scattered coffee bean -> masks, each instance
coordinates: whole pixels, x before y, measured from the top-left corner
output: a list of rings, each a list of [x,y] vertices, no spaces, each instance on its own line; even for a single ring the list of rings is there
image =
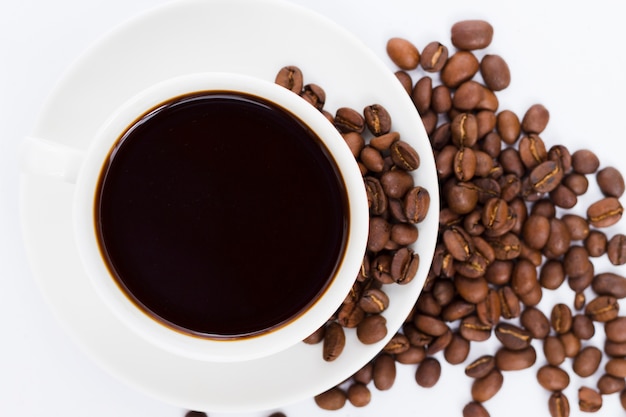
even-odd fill
[[[551,394],[548,403],[549,410],[551,417],[569,417],[570,413],[570,407],[569,402],[566,396],[561,392],[556,392]]]
[[[437,359],[432,357],[428,357],[421,362],[418,366],[416,371],[415,378],[418,385],[425,388],[429,388],[434,386],[438,381],[441,375],[441,364]]]
[[[493,28],[491,24],[482,20],[466,20],[455,23],[452,27],[451,32],[451,40],[453,45],[459,49],[466,50],[473,50],[486,48],[491,43],[493,36]]]
[[[373,367],[373,378],[374,386],[379,390],[388,390],[393,386],[396,376],[396,367],[394,358],[388,354],[381,354],[374,360]]]
[[[463,417],[489,417],[490,415],[481,403],[473,401],[464,406],[462,413]]]
[[[591,388],[583,386],[578,391],[578,397],[579,409],[584,412],[596,412],[600,410],[603,402],[602,397],[599,392]]]
[[[363,407],[369,404],[371,400],[371,393],[367,385],[360,383],[351,384],[347,391],[347,399],[353,406],[358,407]]]
[[[556,366],[550,365],[544,365],[538,369],[537,374],[537,379],[540,385],[544,388],[549,391],[561,391],[565,389],[570,383],[570,378],[566,371]]]
[[[420,61],[420,55],[418,49],[409,41],[403,38],[396,37],[390,39],[387,43],[387,53],[388,55],[395,65],[404,70],[411,70],[416,68]]]
[[[471,387],[471,395],[473,400],[480,403],[487,401],[497,394],[503,385],[503,376],[499,369],[493,369],[485,376],[474,380]]]
[[[338,410],[342,408],[346,403],[347,397],[346,393],[338,387],[335,387],[315,396],[314,399],[316,403],[321,409],[328,410]]]
[[[602,352],[594,346],[587,346],[580,350],[580,352],[575,356],[572,368],[576,374],[582,377],[587,377],[593,375],[597,370],[600,364],[602,357]]]

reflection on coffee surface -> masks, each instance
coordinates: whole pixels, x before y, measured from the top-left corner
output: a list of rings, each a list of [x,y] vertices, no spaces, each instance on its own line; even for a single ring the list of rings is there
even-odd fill
[[[325,289],[342,259],[349,220],[345,187],[332,158],[318,137],[295,117],[280,107],[257,97],[227,92],[209,92],[175,98],[143,116],[122,135],[101,174],[96,206],[95,221],[102,253],[112,274],[129,297],[147,313],[177,329],[195,334],[217,337],[233,337],[256,334],[281,325],[306,310]]]

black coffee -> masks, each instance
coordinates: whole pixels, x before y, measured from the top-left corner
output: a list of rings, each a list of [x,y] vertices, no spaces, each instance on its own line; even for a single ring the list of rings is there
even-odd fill
[[[281,325],[308,308],[325,289],[342,259],[348,224],[348,205],[345,188],[331,156],[313,132],[282,108],[259,98],[240,94],[211,92],[181,97],[164,104],[142,117],[120,138],[101,174],[95,217],[102,252],[120,286],[138,306],[165,323],[182,331],[214,337],[232,337],[255,334]]]

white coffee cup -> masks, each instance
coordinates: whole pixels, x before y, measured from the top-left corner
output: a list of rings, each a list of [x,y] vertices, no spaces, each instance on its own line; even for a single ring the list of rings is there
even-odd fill
[[[153,344],[178,355],[195,359],[219,362],[244,361],[277,353],[303,340],[327,321],[342,303],[352,286],[361,266],[367,242],[369,218],[366,193],[360,171],[354,158],[342,137],[322,113],[296,94],[271,82],[247,76],[229,73],[196,73],[166,80],[143,91],[120,106],[100,128],[90,142],[89,149],[83,151],[41,138],[26,137],[22,151],[22,169],[26,175],[42,175],[75,184],[72,216],[76,244],[87,275],[102,300],[121,322]],[[94,220],[94,210],[99,179],[107,158],[121,136],[140,116],[173,98],[192,93],[212,91],[241,93],[263,98],[286,109],[298,118],[319,137],[332,156],[344,183],[348,200],[349,224],[343,256],[334,276],[326,289],[308,309],[283,325],[251,337],[223,338],[202,337],[175,330],[140,309],[122,290],[110,272],[100,250]]]

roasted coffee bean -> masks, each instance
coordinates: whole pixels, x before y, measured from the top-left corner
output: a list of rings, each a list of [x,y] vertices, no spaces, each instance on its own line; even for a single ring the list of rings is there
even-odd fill
[[[298,67],[294,66],[286,66],[281,69],[276,76],[275,83],[282,86],[295,93],[300,94],[303,89],[303,76],[302,72]]]
[[[491,335],[492,326],[487,325],[483,324],[476,316],[468,316],[463,318],[459,326],[459,332],[466,340],[471,341],[483,341],[488,339]]]
[[[337,323],[346,328],[355,328],[362,320],[365,316],[365,313],[362,309],[357,303],[353,302],[344,302],[337,312]]]
[[[474,313],[476,308],[475,304],[466,301],[461,299],[455,299],[443,308],[441,314],[442,319],[448,322],[451,322],[462,319]]]
[[[493,36],[493,28],[490,23],[483,20],[464,20],[454,24],[451,29],[451,40],[453,45],[459,49],[464,50],[473,50],[486,48],[491,43]]]
[[[494,285],[499,286],[509,283],[510,279],[514,266],[513,261],[499,260],[494,260],[488,267],[485,273],[485,277],[489,283]]]
[[[427,350],[427,355],[432,356],[439,352],[444,350],[452,341],[453,335],[452,331],[449,328],[445,333],[441,335],[434,338],[432,342],[428,345]]]
[[[520,322],[524,328],[528,331],[533,338],[538,339],[543,339],[550,333],[550,322],[544,313],[539,309],[535,307],[525,307],[520,316]]]
[[[584,412],[596,412],[600,410],[603,402],[601,394],[597,391],[588,387],[579,387],[578,394],[578,399],[579,409]]]
[[[607,339],[612,342],[619,343],[626,343],[626,317],[618,317],[609,321],[604,324],[604,328]]]
[[[526,168],[531,170],[538,165],[548,159],[548,154],[543,141],[540,137],[535,134],[530,134],[530,135],[522,137],[519,143],[519,152],[520,158]]]
[[[402,205],[404,213],[408,221],[412,223],[420,223],[425,219],[430,207],[430,195],[427,189],[420,186],[416,186],[407,192],[403,200]]]
[[[519,295],[519,298],[522,303],[527,306],[534,306],[538,305],[541,300],[543,296],[543,291],[540,285],[536,285],[527,293]]]
[[[386,318],[383,315],[374,315],[366,316],[359,324],[356,329],[357,338],[364,344],[371,344],[376,343],[383,339],[387,334]]]
[[[449,343],[444,350],[444,357],[448,363],[455,365],[464,362],[467,358],[469,354],[470,348],[470,342],[461,336],[458,332],[454,332],[451,339]]]
[[[346,107],[341,107],[337,109],[334,120],[335,127],[342,133],[355,132],[362,133],[365,128],[365,121],[362,115],[354,109]]]
[[[609,240],[607,244],[607,255],[610,262],[614,265],[622,265],[626,264],[626,235],[619,233],[612,236]]]
[[[420,55],[416,46],[405,38],[395,37],[388,40],[386,47],[386,50],[389,57],[395,65],[404,70],[412,70],[416,68],[420,61]]]
[[[580,352],[581,348],[581,342],[579,338],[572,332],[568,332],[563,334],[557,335],[563,345],[566,357],[570,358],[574,358]]]
[[[626,356],[626,342],[614,342],[607,339],[604,346],[604,351],[608,356],[613,357],[621,357]]]
[[[347,398],[350,403],[355,407],[363,407],[369,404],[371,400],[371,393],[369,389],[365,384],[359,383],[355,383],[350,385],[347,391]]]
[[[494,356],[490,355],[483,355],[472,362],[466,366],[465,371],[466,375],[472,378],[481,378],[485,376],[491,372],[495,368],[496,364]]]
[[[587,316],[583,314],[578,314],[573,317],[572,322],[572,326],[571,328],[573,333],[578,339],[585,340],[589,340],[594,336],[595,332],[595,328],[592,320]]]
[[[411,94],[411,98],[414,104],[420,115],[426,115],[431,108],[433,88],[432,78],[428,76],[424,76],[418,80],[412,90]]]
[[[518,177],[522,177],[525,172],[525,168],[523,163],[520,157],[518,150],[512,147],[507,148],[503,149],[498,158],[504,172],[508,174],[513,174]]]
[[[426,357],[426,351],[425,347],[419,347],[410,345],[408,349],[400,353],[395,354],[396,361],[402,364],[413,364],[411,365],[417,364],[423,361]]]
[[[550,197],[557,207],[568,209],[573,208],[577,203],[577,198],[575,194],[569,188],[562,184],[559,184],[554,190],[550,191]]]
[[[503,371],[515,371],[530,368],[536,361],[536,352],[533,346],[531,345],[525,348],[517,350],[513,350],[503,347],[498,350],[495,355],[496,368]]]
[[[585,312],[592,320],[599,322],[607,322],[616,318],[619,311],[619,305],[615,297],[609,296],[598,296],[586,305]]]
[[[382,217],[371,217],[369,223],[369,232],[367,246],[368,249],[373,252],[378,252],[382,250],[390,239],[391,227],[390,223]]]
[[[494,91],[501,91],[509,86],[511,79],[510,70],[505,60],[501,56],[493,54],[487,54],[481,59],[480,66],[480,71],[484,81],[488,88]]]
[[[548,158],[558,163],[563,171],[563,172],[567,172],[571,170],[572,164],[572,160],[571,155],[569,151],[566,146],[562,145],[554,145],[549,149],[548,154]]]
[[[479,62],[475,55],[468,51],[459,51],[450,56],[440,73],[440,77],[443,84],[450,88],[457,88],[462,83],[472,78],[479,71]]]
[[[570,378],[566,371],[556,366],[550,365],[544,365],[538,369],[537,374],[537,379],[540,385],[545,389],[549,391],[561,391],[565,389],[569,384]]]
[[[477,187],[473,184],[464,182],[458,182],[443,190],[443,196],[449,209],[453,212],[459,214],[466,214],[472,212],[477,206],[479,196]]]
[[[433,88],[431,100],[431,109],[435,112],[440,114],[449,112],[452,108],[452,97],[450,89],[442,84]],[[437,127],[431,136],[431,140],[434,148],[437,149],[439,143],[448,143],[451,134],[450,129],[450,122],[445,122]]]
[[[378,216],[383,214],[387,212],[388,206],[388,199],[387,195],[384,191],[379,179],[371,176],[366,176],[364,179],[364,183],[367,195],[368,204],[371,214]]]
[[[439,316],[442,311],[442,307],[434,297],[432,291],[422,291],[417,301],[414,306],[413,317],[417,312],[434,317]]]
[[[483,277],[471,278],[465,277],[461,275],[457,275],[455,278],[454,283],[457,292],[461,298],[471,303],[477,304],[486,299],[489,293],[489,287],[487,282]]]
[[[541,215],[529,215],[524,224],[522,232],[524,240],[529,247],[541,250],[548,241],[550,234],[550,223],[549,219]]]
[[[408,94],[410,94],[413,86],[413,82],[410,74],[404,70],[399,70],[394,73],[394,74],[403,87],[407,93]]]
[[[391,261],[391,268],[390,270],[392,279],[397,283],[402,285],[407,284],[412,281],[416,274],[419,267],[419,254],[414,252],[408,247],[402,247],[395,252]]]
[[[471,395],[473,400],[481,403],[487,401],[495,396],[501,388],[503,384],[503,376],[499,369],[494,369],[485,376],[474,380],[471,389]]]
[[[319,328],[305,339],[303,339],[303,342],[307,344],[316,344],[322,342],[324,339],[326,326],[322,326]]]
[[[383,157],[379,151],[370,146],[365,146],[361,151],[360,156],[360,160],[363,165],[370,171],[375,173],[379,173],[383,171],[385,167],[385,165]]]
[[[543,105],[539,104],[534,104],[527,110],[523,117],[521,122],[522,130],[528,133],[533,133],[537,134],[541,133],[545,129],[547,124],[549,120],[549,112]]]
[[[369,313],[375,314],[380,313],[386,310],[389,304],[389,298],[386,293],[379,289],[375,288],[371,288],[366,290],[363,294],[359,300],[359,305],[364,312]]]
[[[572,324],[572,313],[569,307],[562,303],[558,303],[553,306],[551,313],[550,319],[552,327],[557,334],[562,334],[570,331]]]
[[[413,322],[417,329],[429,335],[437,337],[442,335],[448,331],[449,329],[448,325],[442,320],[438,318],[422,314],[418,314],[413,317]]]
[[[449,304],[454,298],[455,294],[455,288],[452,280],[440,278],[441,279],[437,279],[433,285],[432,290],[433,297],[440,306],[445,306]]]
[[[361,151],[365,145],[365,140],[362,135],[356,132],[349,132],[341,135],[350,149],[354,157],[356,158],[360,155]]]
[[[526,294],[533,290],[533,288],[539,285],[537,278],[537,271],[535,266],[530,261],[523,259],[519,259],[514,268],[513,271],[510,285],[514,292],[519,296]]]
[[[532,337],[529,331],[512,324],[503,322],[498,324],[495,328],[494,333],[503,346],[511,350],[519,350],[527,348],[530,344]]]
[[[550,218],[550,233],[549,238],[544,247],[543,250],[544,255],[549,258],[557,258],[565,254],[569,248],[571,243],[571,236],[568,227],[561,219],[555,218]]]
[[[368,144],[375,149],[381,152],[388,151],[393,143],[397,142],[400,138],[400,133],[393,131],[379,136],[371,138]]]
[[[595,292],[600,295],[606,295],[614,297],[618,299],[626,298],[626,277],[613,273],[607,272],[605,273],[600,273],[594,277],[591,285],[594,291]]]
[[[484,87],[476,81],[468,80],[459,85],[452,98],[452,104],[455,109],[462,111],[468,111],[475,110],[481,100]]]
[[[483,405],[480,402],[472,401],[464,406],[462,413],[463,417],[490,417],[490,415]]]
[[[391,129],[391,117],[386,109],[381,104],[373,104],[364,108],[363,113],[366,125],[371,133],[376,136],[380,136],[389,133]]]
[[[461,181],[469,181],[475,176],[477,162],[475,152],[470,148],[463,147],[457,150],[453,163],[454,176]]]
[[[574,308],[577,310],[582,310],[584,307],[586,303],[586,296],[584,292],[576,292],[575,296],[574,297]]]
[[[584,245],[587,250],[592,257],[598,257],[603,255],[606,251],[608,240],[606,236],[602,231],[596,230],[591,230],[588,237],[584,240]]]
[[[338,387],[335,387],[315,396],[314,400],[318,407],[325,410],[338,410],[342,408],[345,404],[347,400],[347,395],[343,390]]]
[[[549,410],[551,417],[569,417],[570,413],[570,407],[569,402],[566,396],[561,392],[553,392],[550,396],[548,403]]]
[[[332,361],[338,358],[343,351],[345,346],[345,341],[346,341],[344,329],[338,322],[330,322],[326,327],[324,335],[323,346],[323,359],[326,361]]]
[[[596,154],[590,150],[585,149],[575,151],[571,156],[572,162],[572,167],[574,171],[580,174],[591,174],[595,172],[598,168],[600,163],[598,158]]]
[[[325,92],[322,87],[316,84],[308,84],[303,87],[303,90],[300,96],[320,111],[324,107],[326,96]]]
[[[603,395],[608,395],[616,393],[621,391],[626,388],[626,383],[624,378],[619,378],[606,374],[599,377],[597,384],[598,391]]]
[[[521,246],[519,238],[514,234],[509,232],[500,237],[489,239],[489,242],[492,246],[494,250],[496,259],[501,260],[509,260],[517,258],[519,255],[521,250]]]
[[[576,173],[574,172],[570,172],[563,177],[562,184],[569,188],[575,195],[580,196],[586,193],[588,189],[589,182],[585,175]]]
[[[509,110],[503,110],[497,114],[496,127],[501,139],[507,144],[511,145],[515,143],[518,139],[520,135],[521,131],[521,123],[519,119],[515,113]]]
[[[396,367],[394,358],[391,355],[383,353],[376,357],[373,364],[373,382],[375,387],[381,391],[390,389],[394,384],[396,377]]]
[[[420,62],[421,66],[425,71],[430,72],[439,72],[444,66],[447,61],[448,57],[448,48],[437,41],[428,43],[423,50],[420,58]]]
[[[529,177],[530,183],[534,190],[541,193],[547,193],[557,188],[560,184],[563,177],[563,172],[559,165],[555,161],[548,160],[537,165],[530,173]]]
[[[590,229],[586,219],[578,215],[569,213],[562,216],[561,219],[567,226],[570,232],[571,240],[577,241],[578,240],[585,240],[590,233]]]
[[[602,357],[602,352],[594,346],[586,346],[580,350],[580,351],[575,357],[573,363],[572,368],[576,374],[582,377],[587,377],[593,375],[597,370],[600,364]]]
[[[451,120],[450,130],[452,143],[459,147],[471,147],[478,141],[478,126],[476,116],[471,113],[460,113]]]
[[[621,173],[615,167],[607,167],[598,171],[596,175],[596,179],[601,191],[605,196],[618,198],[623,195],[626,187],[625,186],[624,179]]]
[[[549,335],[544,339],[543,344],[543,352],[547,362],[551,365],[557,366],[561,364],[565,361],[566,355],[565,348],[560,338],[556,336]]]
[[[454,226],[447,229],[443,232],[443,242],[448,252],[458,261],[466,261],[470,259],[470,257],[474,251],[474,245],[473,240],[470,235],[461,228],[456,226]]]
[[[501,308],[499,296],[495,289],[489,289],[487,295],[484,300],[476,304],[476,314],[480,321],[486,325],[495,326],[499,322],[501,314]]]
[[[429,388],[434,386],[438,381],[441,375],[441,364],[436,358],[432,357],[427,357],[418,365],[415,376],[415,379],[418,385],[425,388]]]
[[[606,373],[612,376],[619,378],[626,378],[626,359],[622,358],[611,358],[605,365],[605,369]]]
[[[508,286],[504,286],[499,289],[498,293],[500,300],[502,317],[506,319],[510,319],[519,317],[521,313],[520,301],[518,297],[512,289]]]

